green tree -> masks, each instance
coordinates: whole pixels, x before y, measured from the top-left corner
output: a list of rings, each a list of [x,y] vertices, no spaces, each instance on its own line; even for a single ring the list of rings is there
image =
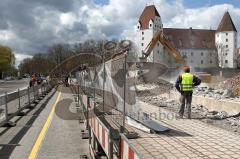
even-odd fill
[[[0,79],[4,78],[3,77],[3,73],[13,66],[14,66],[15,61],[15,57],[13,53],[12,52],[11,48],[7,46],[1,45],[0,46]]]

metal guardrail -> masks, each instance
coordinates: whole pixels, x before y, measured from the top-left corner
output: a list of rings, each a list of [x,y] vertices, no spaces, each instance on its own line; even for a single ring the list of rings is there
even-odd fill
[[[11,118],[18,115],[24,115],[23,110],[29,107],[31,107],[31,104],[35,102],[42,96],[44,95],[52,89],[52,87],[50,84],[46,83],[43,84],[39,85],[37,85],[32,87],[28,87],[23,89],[19,89],[16,91],[10,93],[6,92],[5,94],[1,95],[0,96],[0,126],[5,126],[3,125],[10,126],[14,126],[15,124],[10,121]]]

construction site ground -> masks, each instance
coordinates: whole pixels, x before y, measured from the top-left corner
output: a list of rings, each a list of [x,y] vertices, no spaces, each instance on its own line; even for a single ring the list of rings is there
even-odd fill
[[[147,89],[151,91],[144,92],[138,91],[138,95],[137,100],[139,100],[138,105],[140,112],[135,112],[135,115],[139,113],[142,114],[147,114],[143,120],[153,120],[159,122],[160,124],[169,128],[169,131],[164,132],[160,133],[151,133],[143,131],[130,125],[126,124],[127,131],[134,132],[138,134],[138,138],[130,138],[128,139],[131,146],[137,153],[141,157],[145,159],[149,159],[156,158],[154,159],[171,158],[171,159],[178,158],[190,159],[193,158],[220,158],[218,159],[227,158],[236,158],[236,159],[240,158],[240,136],[236,133],[229,131],[226,129],[217,126],[217,124],[211,123],[201,120],[201,115],[197,112],[193,112],[193,119],[187,119],[185,118],[181,119],[177,117],[178,105],[173,105],[174,108],[166,107],[161,107],[162,102],[161,104],[153,100],[147,100],[147,99],[157,95],[154,93],[159,93],[159,91],[168,92],[171,86],[165,83],[164,86],[160,86],[154,89],[148,86]],[[118,127],[115,126],[116,123],[112,123],[112,120],[120,120],[121,124],[121,115],[117,114],[115,115],[106,113],[104,117],[108,123],[117,129]],[[163,102],[172,99],[162,99],[159,101]],[[133,115],[133,119],[137,117]],[[145,115],[140,115],[141,118]],[[142,87],[142,91],[145,89]],[[154,105],[150,103],[152,101]]]
[[[137,88],[141,88],[137,91],[138,97],[138,99],[142,101],[150,104],[157,107],[166,109],[167,110],[177,114],[179,110],[180,106],[180,100],[176,99],[172,99],[165,96],[174,89],[172,84],[162,81],[159,83],[154,83],[146,85],[141,85]],[[202,105],[198,105],[192,104],[192,118],[208,124],[211,125],[233,132],[239,135],[240,133],[240,115],[239,113],[232,115],[230,115],[226,112],[217,111],[217,109],[214,111],[209,111],[206,106]],[[177,91],[176,94],[180,94]],[[166,94],[163,97],[162,94]],[[237,102],[239,101],[234,101]]]

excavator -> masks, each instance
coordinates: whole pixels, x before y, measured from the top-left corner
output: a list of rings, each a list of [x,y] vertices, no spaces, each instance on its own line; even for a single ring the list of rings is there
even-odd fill
[[[140,57],[140,61],[142,62],[146,62],[147,60],[147,58],[151,53],[155,47],[158,42],[159,41],[168,52],[171,55],[175,57],[176,62],[180,64],[180,66],[175,69],[178,69],[187,64],[185,60],[182,57],[180,53],[168,39],[164,36],[162,31],[157,31],[159,32],[156,32],[150,42],[147,46],[145,50],[143,52],[142,57]],[[210,83],[212,78],[211,74],[204,72],[196,72],[193,74],[195,74],[203,81],[201,82]]]

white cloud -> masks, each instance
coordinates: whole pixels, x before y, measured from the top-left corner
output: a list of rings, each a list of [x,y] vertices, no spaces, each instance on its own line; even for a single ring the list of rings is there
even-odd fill
[[[14,40],[15,36],[11,31],[7,30],[0,30],[0,39],[1,41],[5,41]]]
[[[110,0],[108,4],[104,5],[97,5],[91,0],[70,0],[66,3],[55,0],[50,1],[44,0],[44,3],[40,1],[36,1],[25,0],[28,2],[18,2],[16,6],[16,1],[12,0],[3,0],[4,2],[0,4],[0,14],[1,20],[0,27],[0,43],[8,45],[16,52],[23,52],[26,54],[32,54],[46,51],[47,47],[55,43],[62,42],[71,43],[84,41],[85,39],[121,38],[134,40],[136,36],[135,26],[141,13],[146,5],[150,1],[146,0]],[[225,11],[229,11],[238,30],[240,30],[240,9],[230,4],[224,4],[191,9],[184,6],[183,0],[177,0],[169,2],[168,0],[152,0],[161,15],[164,27],[185,28],[193,27],[194,28],[216,29]],[[4,4],[8,4],[7,8]],[[6,15],[3,18],[1,15]]]
[[[18,67],[18,66],[22,60],[26,59],[27,58],[31,58],[32,56],[33,55],[29,55],[21,53],[17,53],[15,52],[14,54],[16,59],[15,64],[16,67]]]

